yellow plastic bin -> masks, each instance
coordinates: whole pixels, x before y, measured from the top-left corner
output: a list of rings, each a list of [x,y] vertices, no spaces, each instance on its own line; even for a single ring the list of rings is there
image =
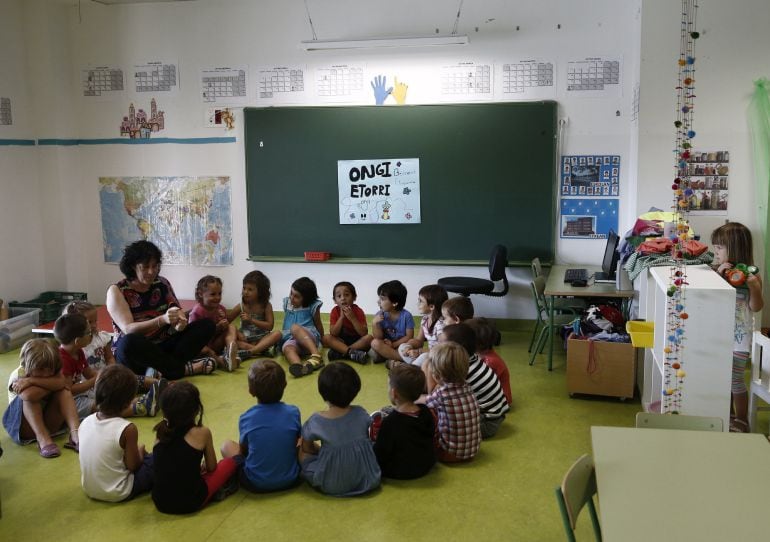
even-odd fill
[[[653,346],[654,332],[654,322],[650,321],[632,321],[634,320],[626,322],[626,330],[630,335],[633,346],[637,348],[650,348]]]

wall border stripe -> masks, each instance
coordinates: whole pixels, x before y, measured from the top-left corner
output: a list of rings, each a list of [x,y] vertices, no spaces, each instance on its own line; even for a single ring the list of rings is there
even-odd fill
[[[118,138],[96,139],[38,139],[37,144],[43,146],[66,146],[89,145],[104,145],[121,144],[126,145],[159,144],[209,144],[234,143],[238,140],[234,137],[210,137],[208,138],[166,138],[144,139],[126,139]]]
[[[33,139],[0,139],[0,145],[5,146],[35,146],[37,142]]]

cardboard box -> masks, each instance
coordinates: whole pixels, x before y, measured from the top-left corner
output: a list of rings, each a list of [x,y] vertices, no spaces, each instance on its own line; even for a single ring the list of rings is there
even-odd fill
[[[629,343],[623,343],[587,340],[572,338],[568,339],[566,375],[567,389],[570,395],[577,393],[618,397],[623,398],[630,398],[634,397],[635,381],[635,348]]]

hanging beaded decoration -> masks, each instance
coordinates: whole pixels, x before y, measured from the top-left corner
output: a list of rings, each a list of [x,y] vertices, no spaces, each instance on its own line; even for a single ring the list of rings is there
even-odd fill
[[[675,177],[672,187],[674,195],[673,207],[675,228],[670,237],[674,244],[672,255],[674,260],[669,279],[664,357],[664,380],[661,412],[676,414],[681,410],[686,373],[684,368],[685,334],[685,325],[688,315],[685,309],[687,278],[687,271],[684,259],[683,245],[689,231],[689,211],[693,190],[691,186],[688,166],[691,150],[691,140],[696,136],[693,125],[695,70],[694,42],[699,36],[696,27],[697,3],[693,0],[682,0],[682,18],[680,32],[680,52],[678,60],[678,84],[676,88],[677,104],[676,119],[674,123],[676,137],[675,162]]]

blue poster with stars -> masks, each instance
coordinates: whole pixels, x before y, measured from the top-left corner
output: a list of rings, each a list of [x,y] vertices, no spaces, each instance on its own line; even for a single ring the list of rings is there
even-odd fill
[[[619,200],[603,198],[561,198],[560,221],[560,237],[569,239],[588,238],[605,239],[610,230],[618,232],[618,214]]]

